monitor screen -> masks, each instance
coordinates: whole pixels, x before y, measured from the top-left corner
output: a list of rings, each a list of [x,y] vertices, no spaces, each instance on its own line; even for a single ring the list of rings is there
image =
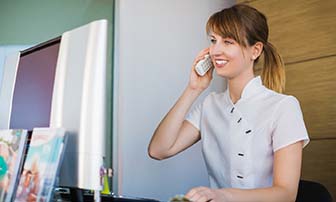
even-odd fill
[[[56,40],[49,41],[22,52],[19,59],[19,63],[15,83],[12,104],[12,110],[10,120],[10,128],[22,128],[31,130],[35,127],[48,127],[50,122],[50,117],[55,74],[59,49],[60,43],[60,39],[54,39]]]

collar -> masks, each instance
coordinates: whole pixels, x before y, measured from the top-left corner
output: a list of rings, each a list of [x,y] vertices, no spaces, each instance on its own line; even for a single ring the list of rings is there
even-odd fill
[[[241,98],[243,98],[244,99],[249,97],[253,95],[259,91],[260,87],[264,86],[262,84],[261,78],[262,77],[258,76],[254,78],[249,81],[245,86],[242,92]]]
[[[242,92],[241,97],[238,101],[239,102],[240,100],[248,98],[254,95],[259,92],[259,91],[263,86],[262,81],[260,76],[257,76],[250,80],[245,86]],[[231,100],[229,91],[229,87],[228,87],[225,94],[226,94],[226,96],[232,104],[233,104]]]

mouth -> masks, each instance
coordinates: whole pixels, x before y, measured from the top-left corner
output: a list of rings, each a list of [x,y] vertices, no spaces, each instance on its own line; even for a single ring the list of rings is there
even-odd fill
[[[227,65],[228,61],[227,60],[217,59],[215,61],[216,67],[220,68],[221,67],[225,66],[226,63]]]

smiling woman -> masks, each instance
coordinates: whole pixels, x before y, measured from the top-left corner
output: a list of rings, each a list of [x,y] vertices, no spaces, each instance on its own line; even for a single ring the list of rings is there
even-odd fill
[[[187,192],[185,196],[189,200],[198,202],[213,201],[294,201],[296,197],[301,168],[302,149],[309,141],[298,100],[292,96],[281,94],[285,84],[283,63],[280,56],[268,39],[268,27],[266,17],[256,9],[244,4],[238,4],[217,12],[210,17],[207,24],[207,32],[211,39],[210,47],[202,50],[196,57],[193,64],[188,85],[176,103],[159,124],[155,131],[148,148],[148,152],[151,157],[159,160],[168,158],[181,152],[201,140],[203,148],[203,154],[207,168],[211,187],[196,187]],[[188,113],[191,106],[196,99],[209,85],[212,79],[213,68],[202,77],[195,73],[195,65],[208,54],[211,56],[216,74],[227,79],[228,89],[222,93],[212,93],[205,98],[203,102]],[[254,76],[254,66],[263,52],[264,64],[262,76]]]

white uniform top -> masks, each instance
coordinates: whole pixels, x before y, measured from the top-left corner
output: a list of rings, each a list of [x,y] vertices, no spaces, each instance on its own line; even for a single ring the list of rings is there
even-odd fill
[[[202,104],[196,107],[187,115],[186,119],[200,131],[201,135],[203,150],[203,154],[208,172],[211,187],[216,188],[236,188],[247,189],[267,187],[272,186],[273,178],[273,164],[274,152],[280,149],[298,141],[304,140],[304,146],[310,141],[305,126],[299,103],[295,97],[277,93],[264,87],[259,76],[250,81],[245,87],[242,93],[241,98],[236,104],[233,104],[230,98],[228,89],[223,93],[212,93],[206,97]]]

